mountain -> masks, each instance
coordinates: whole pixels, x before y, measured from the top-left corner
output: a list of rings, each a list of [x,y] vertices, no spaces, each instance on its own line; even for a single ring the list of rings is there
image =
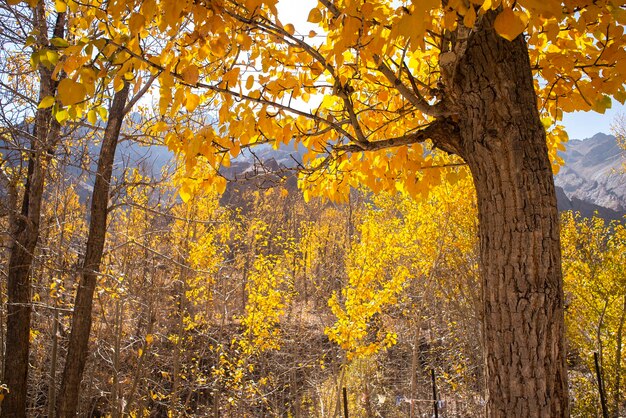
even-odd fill
[[[570,141],[565,152],[561,154],[565,162],[555,180],[558,207],[560,211],[575,210],[585,217],[590,217],[595,214],[607,220],[620,220],[626,215],[626,176],[623,165],[626,161],[626,153],[619,147],[615,136],[598,133],[591,138]],[[238,158],[233,160],[231,167],[222,170],[222,174],[231,179],[241,179],[253,180],[248,186],[266,188],[276,184],[278,172],[289,177],[289,172],[301,164],[304,149],[293,144],[282,145],[277,149],[268,144],[255,148],[253,153],[246,149]]]
[[[559,210],[575,210],[588,217],[596,213],[607,220],[622,219],[626,214],[626,174],[623,167],[626,162],[626,152],[620,148],[614,136],[599,133],[585,140],[572,140],[568,143],[566,152],[560,153],[566,163],[555,177],[556,192]],[[277,149],[270,144],[260,145],[252,150],[244,149],[239,157],[233,160],[230,167],[220,169],[222,174],[231,180],[247,180],[247,186],[229,186],[227,193],[233,199],[243,188],[258,187],[265,188],[272,187],[280,182],[280,178],[287,178],[289,187],[296,188],[294,171],[301,163],[305,148],[291,143],[282,145]],[[144,173],[156,178],[164,167],[170,165],[175,155],[163,146],[142,146],[132,141],[121,141],[117,148],[114,175],[119,177],[128,167],[142,167]],[[93,173],[78,185],[79,193],[83,198],[89,195],[93,181]],[[0,152],[4,154],[4,158],[11,164],[13,153],[0,137]],[[78,177],[84,169],[78,161],[75,166],[69,165],[67,169],[69,177]],[[92,155],[92,161],[96,161],[99,148],[97,144],[89,143],[84,151]],[[0,198],[6,199],[4,187],[0,186]],[[95,170],[95,163],[92,162],[90,169]],[[15,164],[20,160],[16,157]]]
[[[564,158],[565,164],[555,178],[555,185],[561,188],[563,193],[572,204],[582,206],[590,204],[609,209],[618,214],[626,214],[626,173],[624,173],[625,152],[619,146],[614,136],[599,133],[590,138],[583,140],[574,140],[570,141],[565,152],[560,155]]]
[[[564,211],[571,210],[579,213],[584,217],[589,218],[596,215],[608,221],[617,220],[621,220],[626,215],[626,211],[618,211],[591,203],[574,197],[571,200],[566,194],[562,188],[557,186],[556,189],[557,204],[559,211]]]

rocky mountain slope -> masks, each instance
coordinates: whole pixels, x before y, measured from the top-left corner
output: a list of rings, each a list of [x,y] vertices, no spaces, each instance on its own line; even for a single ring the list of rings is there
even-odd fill
[[[623,169],[626,161],[626,152],[619,147],[614,136],[599,133],[590,138],[583,140],[573,140],[568,143],[566,152],[562,154],[565,164],[555,178],[560,210],[566,210],[571,209],[580,211],[584,216],[590,216],[596,211],[603,217],[610,219],[620,218],[626,214],[626,174]]]
[[[606,219],[622,219],[626,214],[626,151],[620,148],[614,136],[599,133],[590,138],[583,140],[571,140],[567,145],[567,150],[562,154],[565,164],[555,178],[557,189],[557,199],[560,210],[576,210],[584,216],[591,216],[595,213]],[[254,186],[271,187],[277,180],[277,170],[289,177],[301,162],[304,149],[291,143],[276,150],[270,145],[259,146],[254,153],[246,151],[238,158],[233,161],[232,166],[223,170],[223,174],[229,179],[253,179]],[[120,175],[125,168],[143,166],[145,172],[157,177],[165,165],[169,165],[174,155],[164,147],[143,147],[130,141],[123,141],[118,148],[115,167],[116,174]],[[88,195],[94,175],[82,182],[79,188],[84,188],[81,194]],[[0,150],[6,158],[11,156],[7,147],[0,138]],[[78,166],[74,168],[70,166],[68,174],[78,176],[81,170]],[[96,156],[98,149],[92,144],[87,152]],[[4,189],[0,186],[0,198],[4,198]],[[295,187],[295,181],[291,181],[291,187]]]

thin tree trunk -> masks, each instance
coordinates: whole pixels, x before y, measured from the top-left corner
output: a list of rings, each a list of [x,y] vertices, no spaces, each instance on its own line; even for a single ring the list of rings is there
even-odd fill
[[[57,391],[56,390],[57,379],[58,347],[59,318],[58,301],[56,296],[50,302],[54,309],[52,332],[51,352],[50,363],[50,368],[48,388],[47,409],[47,418],[55,418],[55,407]],[[68,268],[64,260],[61,256],[61,264],[60,269],[57,274],[57,279],[60,284],[62,281],[63,272]],[[61,230],[58,245],[60,249],[65,249],[65,231],[62,227]],[[65,223],[66,218],[64,213],[61,224]]]
[[[417,397],[417,367],[418,363],[419,341],[419,325],[415,324],[414,340],[413,345],[412,354],[411,369],[411,378],[410,403],[409,418],[413,418],[416,416],[415,407],[415,400]]]
[[[147,316],[148,320],[146,335],[146,342],[143,346],[142,353],[139,357],[132,384],[129,392],[127,396],[127,401],[122,412],[122,416],[129,415],[133,405],[135,394],[140,383],[143,379],[145,360],[151,345],[147,341],[147,336],[152,334],[154,322],[152,319],[153,315],[153,307],[151,301],[150,303]],[[142,417],[141,413],[136,416]]]
[[[0,169],[0,179],[3,183],[8,195],[7,200],[2,207],[6,208],[8,220],[8,225],[17,225],[18,205],[18,193],[17,186],[19,179],[14,175],[10,179],[3,170]],[[5,347],[5,330],[4,325],[5,323],[4,310],[3,306],[0,310],[0,381],[4,381],[5,355],[4,349]],[[0,302],[4,305],[5,301],[4,298],[5,292],[3,288],[3,284],[0,284]]]
[[[102,142],[92,197],[90,223],[85,255],[81,271],[81,279],[77,291],[67,354],[57,407],[57,414],[58,418],[75,417],[77,412],[80,387],[83,373],[88,354],[88,345],[92,319],[93,294],[95,290],[101,262],[105,240],[110,182],[115,153],[124,116],[124,110],[129,91],[129,85],[127,82],[122,89],[114,95],[109,118]]]
[[[56,309],[54,311],[52,335],[52,343],[50,365],[50,371],[48,393],[48,418],[55,418],[55,409],[54,411],[56,396],[56,381],[58,342],[58,323],[59,319],[58,310]],[[54,307],[56,308],[56,302]]]
[[[496,11],[485,14],[474,29],[463,34],[459,28],[451,53],[455,59],[452,67],[444,67],[442,72],[446,93],[459,117],[451,120],[458,133],[454,139],[435,138],[435,144],[464,158],[472,173],[476,189],[478,206],[483,304],[483,328],[488,396],[486,410],[487,417],[569,417],[568,391],[564,343],[564,320],[559,225],[551,166],[548,158],[545,133],[539,117],[527,47],[522,35],[510,42],[498,36],[493,29]]]
[[[115,325],[115,330],[113,368],[113,379],[112,402],[113,406],[112,411],[112,418],[119,418],[122,411],[120,405],[121,401],[120,396],[121,391],[119,378],[120,376],[120,363],[122,331],[123,307],[123,301],[119,299],[116,302]]]
[[[48,163],[60,136],[60,126],[53,117],[50,109],[38,109],[35,116],[35,128],[30,150],[26,183],[20,212],[11,232],[12,239],[7,278],[7,315],[6,342],[4,362],[4,383],[10,388],[2,403],[1,417],[26,417],[27,402],[31,309],[30,289],[31,285],[30,271],[39,236],[39,228],[44,186]],[[52,71],[41,65],[39,69],[40,83],[39,99],[56,94],[57,81],[52,80]],[[35,26],[40,30],[38,42],[42,45],[48,45],[48,30],[43,2],[40,2],[33,12]],[[65,14],[60,12],[57,16],[53,36],[63,37],[65,21]]]
[[[623,331],[626,318],[626,294],[623,298],[623,310],[620,319],[616,337],[615,372],[615,378],[613,408],[613,417],[618,418],[620,415],[621,384],[622,360]]]

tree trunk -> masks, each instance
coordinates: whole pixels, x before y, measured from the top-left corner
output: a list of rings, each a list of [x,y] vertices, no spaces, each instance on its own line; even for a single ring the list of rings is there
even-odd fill
[[[110,183],[115,153],[124,116],[124,110],[129,91],[129,84],[125,83],[124,87],[113,98],[109,118],[101,146],[91,204],[90,222],[85,255],[81,271],[81,279],[77,291],[67,354],[57,406],[57,414],[58,418],[75,417],[77,412],[81,380],[88,354],[88,345],[92,319],[92,313],[93,295],[95,290],[101,262],[105,240]]]
[[[621,386],[622,359],[623,332],[626,319],[626,294],[623,298],[623,310],[619,322],[616,338],[615,370],[614,398],[613,403],[613,417],[618,418],[620,414]]]
[[[50,371],[48,393],[48,418],[55,418],[55,413],[56,385],[57,358],[58,356],[58,338],[59,316],[58,308],[54,312],[52,332],[52,342],[50,364]],[[56,309],[56,302],[55,307]]]
[[[30,303],[30,268],[32,264],[33,256],[39,234],[39,221],[43,188],[43,170],[39,155],[31,155],[29,161],[28,176],[21,213],[15,226],[15,233],[10,253],[7,281],[7,332],[5,354],[4,382],[8,387],[9,391],[2,403],[2,417],[26,417],[29,346],[31,308]]]
[[[462,156],[471,170],[476,187],[478,207],[483,305],[483,328],[488,396],[486,410],[488,417],[569,417],[564,340],[564,319],[558,215],[551,166],[548,158],[545,133],[539,117],[527,47],[522,36],[510,42],[498,36],[492,28],[496,12],[490,12],[461,40],[461,29],[457,34],[454,68],[447,68],[443,75],[447,94],[460,117],[454,118],[458,131],[458,140],[441,144]]]
[[[60,126],[53,117],[50,109],[36,109],[34,133],[30,151],[26,183],[20,212],[11,231],[12,238],[7,279],[7,329],[4,365],[4,382],[10,390],[2,402],[0,417],[26,417],[31,307],[30,290],[31,284],[30,271],[39,236],[39,226],[45,178],[49,160],[60,137]],[[48,29],[44,2],[40,2],[33,11],[33,25],[39,30],[37,42],[41,45],[48,45]],[[40,65],[39,70],[40,83],[39,99],[55,95],[58,82],[52,79],[52,70]],[[65,23],[65,13],[58,13],[52,36],[63,38]]]

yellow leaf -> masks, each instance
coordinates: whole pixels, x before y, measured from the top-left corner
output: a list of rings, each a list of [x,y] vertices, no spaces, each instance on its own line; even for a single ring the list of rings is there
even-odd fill
[[[495,18],[494,27],[497,33],[504,38],[510,41],[514,40],[518,36],[526,29],[527,18],[525,14],[521,12],[515,12],[510,8],[506,8]]]
[[[187,203],[191,198],[191,192],[186,184],[184,182],[179,191],[179,194],[184,203]]]
[[[102,120],[107,120],[108,116],[108,110],[105,108],[101,106],[99,107],[97,107],[96,110]]]
[[[65,78],[59,82],[58,89],[58,97],[61,102],[64,106],[68,106],[73,105],[80,102],[84,100],[86,96],[86,89],[84,85],[68,78]]]
[[[55,0],[55,6],[56,10],[58,13],[62,13],[66,12],[67,8],[67,4],[64,1],[60,0]]]
[[[222,177],[217,177],[215,180],[215,188],[218,194],[223,194],[226,189],[227,183],[226,179]]]
[[[449,30],[451,31],[456,29],[457,23],[457,13],[454,11],[446,11],[444,15],[444,27]]]
[[[198,82],[199,76],[199,70],[197,66],[193,64],[188,65],[183,71],[181,75],[182,75],[183,79],[186,83],[194,85]]]
[[[55,101],[54,97],[50,96],[47,96],[43,98],[38,106],[39,109],[43,109],[51,107],[54,103]]]
[[[234,141],[234,142],[230,149],[230,152],[233,158],[236,158],[240,153],[241,149],[239,141]]]
[[[69,119],[69,114],[67,110],[63,109],[63,110],[58,111],[55,115],[56,120],[61,124],[62,124],[67,120]]]
[[[186,94],[185,107],[188,112],[192,112],[196,109],[200,102],[200,96],[197,95],[193,93],[190,92]]]
[[[231,84],[236,84],[238,79],[239,79],[240,67],[236,67],[226,72],[222,78],[222,81]]]
[[[473,6],[470,6],[467,12],[464,17],[463,22],[465,26],[472,29],[476,21],[476,14],[475,10]]]
[[[56,47],[61,48],[65,48],[69,47],[69,42],[66,40],[62,38],[56,37],[52,37],[54,38],[50,39],[50,44]]]
[[[141,14],[137,13],[133,13],[130,18],[128,23],[130,31],[133,36],[137,34],[144,28],[146,20],[144,16]]]
[[[95,110],[93,109],[92,109],[88,112],[87,117],[88,121],[92,124],[95,124],[97,121],[97,115]]]
[[[121,91],[124,85],[124,81],[122,78],[122,77],[117,76],[113,81],[113,83],[114,91],[117,92]]]
[[[316,24],[320,22],[322,22],[321,21],[323,17],[321,11],[317,8],[313,8],[310,12],[307,19],[308,22]]]
[[[250,75],[247,79],[245,86],[246,89],[249,90],[252,88],[254,81],[254,76],[252,75]]]
[[[289,23],[284,26],[285,31],[291,35],[293,35],[295,33],[295,29],[294,25]]]
[[[152,343],[154,339],[153,335],[151,334],[147,334],[145,338],[148,345],[152,344]]]

